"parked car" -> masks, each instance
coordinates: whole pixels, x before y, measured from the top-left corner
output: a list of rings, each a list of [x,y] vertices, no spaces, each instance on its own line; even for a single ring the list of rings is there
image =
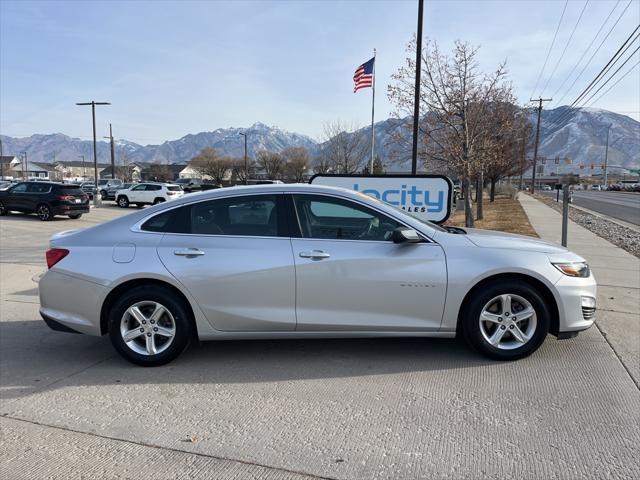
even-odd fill
[[[552,189],[551,185],[545,184],[543,185],[542,186],[541,190],[546,191],[551,191]]]
[[[4,181],[0,182],[0,190],[5,190],[11,187],[12,183],[12,182],[7,181]]]
[[[100,194],[102,200],[107,200],[107,190],[112,187],[120,187],[123,185],[123,181],[119,179],[100,179],[98,182],[98,190]]]
[[[106,191],[106,200],[110,200],[115,201],[117,196],[117,192],[120,190],[125,190],[131,188],[131,187],[136,184],[130,183],[123,183],[125,184],[109,187]]]
[[[592,186],[591,184],[591,190],[594,191],[600,191],[602,190],[601,186],[597,184],[593,184]]]
[[[593,324],[596,305],[596,283],[585,260],[563,247],[530,237],[455,227],[446,228],[414,218],[402,210],[354,191],[317,185],[283,184],[220,189],[194,194],[79,231],[54,235],[46,256],[49,269],[39,282],[41,315],[50,328],[99,336],[108,334],[115,349],[130,362],[147,366],[162,365],[177,357],[193,340],[407,336],[451,338],[458,334],[484,355],[501,360],[514,360],[535,352],[550,332],[559,338],[570,338]]]
[[[185,194],[180,186],[175,184],[149,183],[136,184],[125,190],[118,190],[116,200],[119,207],[126,208],[131,204],[139,206],[162,203],[163,202],[176,199]]]
[[[90,198],[88,199],[93,199],[93,194],[95,190],[95,182],[81,182],[80,187],[85,194]]]
[[[79,186],[50,182],[20,182],[5,190],[0,191],[0,215],[5,215],[12,211],[27,213],[36,213],[41,221],[47,221],[58,215],[65,215],[72,219],[78,219],[85,213],[89,213],[89,199]]]
[[[176,179],[175,184],[181,186],[185,193],[189,193],[202,190],[202,185],[203,183],[201,179],[193,178],[181,178],[177,180]]]

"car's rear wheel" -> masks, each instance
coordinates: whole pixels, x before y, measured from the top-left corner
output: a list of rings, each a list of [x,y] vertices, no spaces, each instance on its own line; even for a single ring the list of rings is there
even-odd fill
[[[499,360],[514,360],[528,356],[540,347],[549,332],[550,318],[549,308],[540,293],[528,283],[519,280],[501,281],[481,288],[471,297],[465,306],[462,317],[462,332],[465,339],[471,346],[488,357]]]
[[[82,217],[82,214],[71,214],[67,216],[71,219],[78,219]]]
[[[107,200],[107,194],[106,190],[102,190],[100,191],[101,199],[103,200]]]
[[[3,216],[8,214],[9,212],[5,207],[3,203],[1,201],[0,203],[0,216]]]
[[[48,205],[44,204],[39,204],[36,209],[36,213],[38,217],[41,221],[48,221],[52,219],[54,215],[51,209]]]
[[[135,287],[119,298],[111,308],[109,314],[109,334],[114,348],[128,361],[141,366],[160,366],[177,358],[188,345],[192,336],[191,317],[188,307],[183,300],[170,290],[159,286],[152,285]]]
[[[165,202],[165,199],[160,197],[156,198],[155,198],[153,202],[153,205],[157,205],[156,204]]]
[[[129,205],[129,201],[127,197],[123,195],[118,197],[118,201],[117,202],[119,207],[123,208],[127,208]]]

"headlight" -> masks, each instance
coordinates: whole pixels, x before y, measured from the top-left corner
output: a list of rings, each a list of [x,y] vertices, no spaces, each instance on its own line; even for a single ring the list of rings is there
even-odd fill
[[[573,263],[553,263],[554,266],[564,274],[568,276],[584,278],[589,277],[590,271],[588,264],[585,262],[577,262]]]

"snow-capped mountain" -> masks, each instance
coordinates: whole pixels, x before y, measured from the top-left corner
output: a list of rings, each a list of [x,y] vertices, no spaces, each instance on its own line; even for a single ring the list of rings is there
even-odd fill
[[[609,142],[609,164],[630,168],[640,168],[640,123],[626,116],[603,110],[591,109],[582,109],[559,127],[553,123],[566,111],[567,107],[561,107],[551,110],[543,110],[540,143],[540,155],[552,159],[556,157],[572,159],[571,169],[576,170],[580,164],[603,164],[607,128],[611,124]],[[224,155],[242,157],[244,153],[244,137],[239,133],[246,133],[248,155],[253,158],[259,150],[280,151],[288,147],[307,147],[313,156],[322,146],[310,137],[255,122],[250,128],[222,128],[212,131],[190,134],[176,140],[167,141],[159,145],[142,145],[122,139],[116,139],[116,158],[121,157],[125,151],[129,161],[171,163],[185,163],[206,147],[216,148]],[[3,155],[17,155],[26,150],[29,160],[37,162],[51,162],[55,160],[78,160],[81,154],[87,159],[93,158],[92,142],[57,133],[47,135],[37,134],[24,138],[2,137]],[[375,123],[376,151],[385,164],[387,171],[401,172],[410,170],[410,147],[411,131],[407,120],[392,118]],[[105,163],[109,161],[110,150],[108,141],[98,141],[98,160]],[[370,125],[358,132],[370,137]],[[368,157],[362,160],[363,165],[368,161]]]

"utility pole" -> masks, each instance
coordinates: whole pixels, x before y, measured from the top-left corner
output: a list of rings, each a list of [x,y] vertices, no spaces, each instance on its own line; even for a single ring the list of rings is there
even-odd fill
[[[98,181],[97,158],[96,128],[95,117],[95,105],[112,105],[108,102],[98,102],[92,101],[90,102],[76,103],[76,105],[81,106],[86,106],[91,105],[92,109],[93,141],[94,165],[94,206],[99,207],[101,204],[98,193]]]
[[[4,180],[4,169],[3,164],[4,166],[3,157],[4,157],[3,154],[2,141],[0,138],[0,179]]]
[[[82,158],[83,179],[83,183],[86,179],[86,175],[85,162],[85,156],[83,155],[80,155],[78,156]]]
[[[424,0],[418,0],[418,16],[416,52],[416,58],[415,67],[416,71],[415,76],[414,114],[413,133],[412,156],[412,175],[417,175],[417,159],[418,139],[419,119],[420,107],[419,103],[420,95],[421,59],[422,47],[422,32],[423,20]]]
[[[21,156],[22,176],[22,180],[25,181],[27,180],[26,176],[27,172],[27,152],[25,151],[21,151]]]
[[[609,134],[611,126],[611,124],[609,124],[607,128],[606,143],[605,155],[604,164],[604,185],[605,189],[607,188],[608,178],[608,158],[609,138]]]
[[[540,126],[542,106],[544,102],[552,101],[552,98],[544,99],[540,97],[540,98],[536,100],[532,99],[529,101],[534,102],[538,102],[539,104],[537,108],[538,112],[537,115],[537,120],[536,133],[534,149],[533,167],[531,191],[531,194],[535,193],[535,184],[537,163],[539,143]]]
[[[247,136],[246,132],[244,133],[241,132],[240,135],[244,137],[244,184],[247,185],[248,183],[248,178],[249,172],[248,172],[247,151]]]
[[[112,179],[116,179],[115,172],[115,164],[114,143],[114,138],[112,134],[112,125],[110,122],[109,126],[110,130],[110,135],[107,137],[102,137],[105,138],[109,138],[110,140],[110,147],[111,161],[112,175]]]

